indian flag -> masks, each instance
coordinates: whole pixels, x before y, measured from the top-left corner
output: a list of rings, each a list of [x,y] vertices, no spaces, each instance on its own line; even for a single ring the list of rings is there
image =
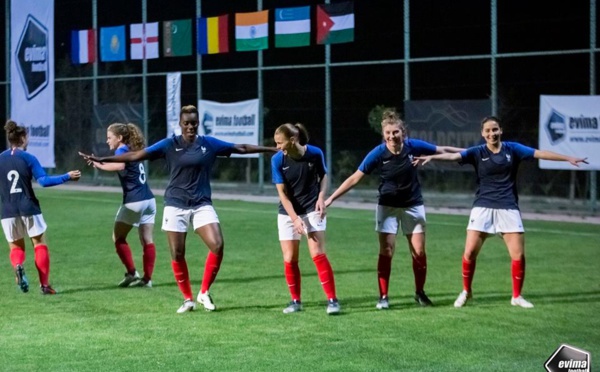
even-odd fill
[[[239,51],[249,51],[267,49],[268,47],[268,10],[249,13],[235,13],[235,20],[236,50]]]
[[[283,8],[275,9],[275,47],[297,47],[310,45],[310,33],[311,29],[310,18],[310,6],[304,6],[306,7]]]
[[[338,3],[318,5],[316,14],[317,22],[317,44],[323,44],[344,43],[354,41],[354,17],[353,2]]]

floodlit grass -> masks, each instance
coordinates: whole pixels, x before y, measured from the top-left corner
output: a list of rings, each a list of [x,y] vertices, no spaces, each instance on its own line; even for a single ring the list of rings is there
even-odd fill
[[[254,203],[215,201],[226,242],[224,263],[211,292],[219,311],[211,313],[200,311],[180,315],[175,313],[182,300],[172,275],[165,235],[160,230],[161,207],[155,230],[157,257],[153,289],[124,289],[116,287],[124,272],[110,239],[113,219],[120,201],[120,194],[57,190],[37,190],[48,226],[48,239],[51,258],[51,281],[60,295],[42,297],[37,290],[38,280],[33,261],[33,249],[28,246],[25,267],[31,283],[31,293],[24,294],[17,290],[5,243],[0,268],[0,370],[21,371],[255,371],[443,371],[538,371],[559,345],[566,343],[591,352],[595,370],[600,352],[600,227],[592,225],[527,221],[527,277],[524,296],[535,304],[534,310],[511,307],[510,259],[500,238],[490,238],[478,259],[473,302],[461,310],[451,306],[461,287],[461,256],[464,242],[466,217],[429,214],[428,237],[429,272],[426,289],[436,307],[420,308],[414,303],[412,269],[405,240],[400,236],[390,285],[391,310],[378,312],[374,307],[378,296],[376,277],[377,241],[373,226],[373,212],[330,208],[328,215],[327,250],[336,275],[336,282],[343,313],[335,318],[325,314],[325,298],[304,242],[300,262],[305,312],[285,315],[280,312],[289,300],[276,229],[276,205]],[[194,234],[188,235],[187,258],[194,291],[198,291],[207,249]],[[139,270],[141,266],[141,250],[134,230],[129,239]]]

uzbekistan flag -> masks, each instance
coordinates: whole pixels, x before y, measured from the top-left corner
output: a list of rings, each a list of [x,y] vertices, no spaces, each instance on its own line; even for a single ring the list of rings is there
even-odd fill
[[[96,41],[95,30],[91,29],[86,30],[73,30],[71,33],[71,56],[73,64],[81,64],[92,63],[96,61]]]
[[[248,51],[259,50],[268,48],[268,10],[249,13],[236,13],[235,17],[236,47],[236,51]]]
[[[217,17],[201,18],[197,18],[197,46],[198,54],[210,54],[225,53],[229,52],[228,16],[229,15],[222,15]]]
[[[275,9],[275,47],[297,47],[310,45],[310,33],[311,29],[310,20],[310,6],[304,6],[306,7],[283,8]]]
[[[354,17],[353,2],[338,3],[318,5],[316,14],[317,20],[317,43],[321,44],[345,43],[354,41]]]

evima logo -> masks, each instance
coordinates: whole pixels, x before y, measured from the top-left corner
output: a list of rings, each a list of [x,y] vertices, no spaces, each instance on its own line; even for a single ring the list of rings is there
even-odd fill
[[[546,362],[544,366],[548,372],[568,371],[571,372],[589,372],[591,362],[590,357],[590,353],[584,350],[580,349],[564,344],[562,344]]]
[[[546,123],[545,128],[547,134],[552,145],[557,144],[565,138],[567,128],[566,123],[565,116],[553,110]]]

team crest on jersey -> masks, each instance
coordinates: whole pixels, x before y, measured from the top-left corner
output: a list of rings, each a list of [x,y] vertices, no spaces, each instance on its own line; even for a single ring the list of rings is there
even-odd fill
[[[511,155],[510,154],[506,154],[506,158],[509,163],[511,160]]]
[[[413,156],[414,155],[410,154],[408,156],[409,161],[412,163],[413,161]]]
[[[309,169],[312,169],[314,167],[314,163],[310,162],[308,164]]]
[[[201,145],[201,150],[204,155],[207,151],[206,147],[202,146]]]

